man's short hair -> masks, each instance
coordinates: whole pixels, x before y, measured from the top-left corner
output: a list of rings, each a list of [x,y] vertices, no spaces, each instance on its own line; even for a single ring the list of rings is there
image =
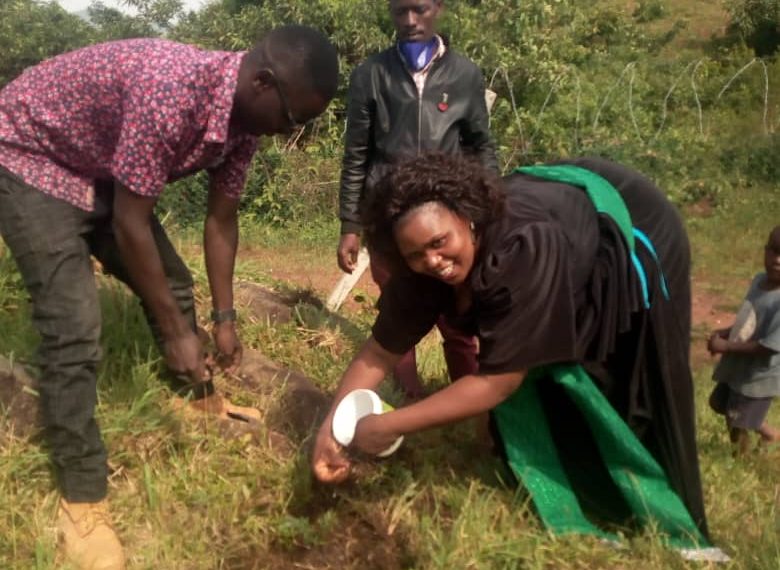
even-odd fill
[[[301,25],[287,25],[275,28],[266,34],[262,38],[249,53],[250,61],[259,68],[270,67],[283,83],[301,89],[314,91],[326,100],[331,100],[337,91],[339,68],[337,49],[324,34],[313,28]]]

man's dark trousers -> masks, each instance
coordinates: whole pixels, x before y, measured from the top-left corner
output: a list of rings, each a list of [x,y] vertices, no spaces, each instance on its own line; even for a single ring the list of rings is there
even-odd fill
[[[101,356],[100,341],[101,315],[91,256],[100,261],[105,271],[131,286],[126,269],[121,261],[112,227],[113,183],[96,183],[94,212],[87,212],[24,183],[20,178],[0,167],[0,232],[17,264],[32,302],[32,321],[41,338],[38,354],[41,419],[62,495],[70,502],[96,502],[105,497],[107,489],[107,456],[94,415],[97,366]],[[152,218],[152,230],[169,285],[184,316],[196,327],[192,276],[170,242],[158,220]],[[144,309],[158,346],[162,346],[162,335],[149,312]],[[183,378],[176,378],[173,387],[184,393],[191,389]],[[213,387],[208,383],[201,385],[196,396],[213,392]]]

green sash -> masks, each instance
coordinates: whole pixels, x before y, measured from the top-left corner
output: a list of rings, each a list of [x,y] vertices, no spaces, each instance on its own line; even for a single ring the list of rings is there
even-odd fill
[[[562,386],[586,419],[603,460],[614,482],[639,522],[656,525],[672,546],[683,548],[699,548],[708,546],[678,495],[670,486],[663,470],[609,403],[580,365],[552,365],[532,370],[521,386],[511,397],[495,408],[494,414],[511,468],[529,492],[536,508],[546,527],[558,534],[571,532],[589,534],[610,539],[618,539],[615,535],[601,530],[588,520],[582,511],[559,459],[537,391],[537,382],[554,381]]]
[[[514,172],[524,173],[535,177],[569,184],[584,189],[597,211],[609,215],[621,231],[631,252],[635,252],[635,243],[631,218],[623,200],[619,193],[610,182],[596,173],[576,165],[563,164],[559,165],[539,165],[516,168]]]

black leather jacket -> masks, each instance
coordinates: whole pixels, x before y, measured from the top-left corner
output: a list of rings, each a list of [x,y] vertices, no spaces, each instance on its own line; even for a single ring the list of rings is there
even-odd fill
[[[488,118],[484,95],[484,81],[480,70],[472,61],[448,49],[430,68],[421,97],[410,73],[395,46],[368,58],[352,72],[348,95],[345,146],[340,185],[340,205],[341,233],[361,233],[359,204],[365,193],[370,192],[394,159],[434,150],[450,153],[472,153],[478,155],[487,167],[498,170],[494,145],[489,133]]]

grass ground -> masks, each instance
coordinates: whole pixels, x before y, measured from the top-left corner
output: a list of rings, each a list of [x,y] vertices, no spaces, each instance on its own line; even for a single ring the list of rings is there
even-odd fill
[[[105,280],[102,290],[105,357],[100,370],[98,415],[110,454],[110,494],[118,527],[134,568],[194,569],[295,568],[632,568],[702,568],[663,548],[652,532],[628,538],[628,549],[620,550],[583,537],[556,538],[546,534],[529,508],[526,498],[506,485],[506,471],[474,438],[474,428],[467,424],[411,436],[397,455],[382,463],[362,465],[355,483],[327,490],[312,483],[301,439],[292,439],[297,447],[281,451],[266,440],[224,439],[214,427],[190,424],[173,414],[157,371],[157,359],[136,302],[119,285]],[[739,461],[732,458],[723,425],[706,407],[712,363],[700,350],[694,353],[700,450],[707,506],[714,540],[735,558],[726,568],[768,570],[780,567],[778,455],[757,453]],[[753,190],[744,197],[738,192],[708,216],[688,216],[694,252],[697,297],[706,298],[709,307],[722,313],[735,307],[750,276],[760,267],[760,246],[780,204],[774,192]],[[56,499],[46,454],[38,441],[0,436],[0,568],[56,568],[53,524]],[[322,299],[337,276],[332,263],[332,244],[323,233],[316,247],[278,233],[260,236],[243,250],[238,276],[272,285],[311,290]],[[354,346],[354,337],[328,329],[327,344],[307,333],[319,327],[299,321],[287,325],[243,324],[244,340],[273,359],[307,373],[326,389],[334,386]],[[28,323],[28,309],[11,261],[5,253],[0,258],[0,328],[13,333],[0,337],[0,353],[25,361],[31,358],[35,337]],[[444,368],[435,339],[428,339],[420,349],[423,370],[431,387],[443,382]],[[364,335],[370,320],[373,289],[361,282],[358,293],[365,300],[350,303],[344,314]],[[221,386],[241,401],[268,411],[277,406],[279,393],[255,394],[221,379]],[[179,244],[192,264],[201,292],[205,281],[195,243],[186,238]],[[709,327],[706,313],[695,326],[695,343],[702,343]],[[772,420],[780,424],[780,409],[773,409]]]

